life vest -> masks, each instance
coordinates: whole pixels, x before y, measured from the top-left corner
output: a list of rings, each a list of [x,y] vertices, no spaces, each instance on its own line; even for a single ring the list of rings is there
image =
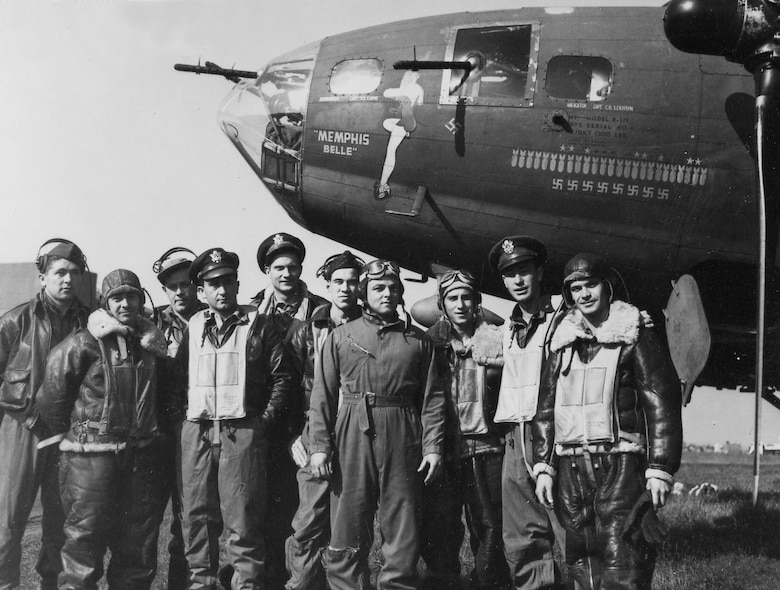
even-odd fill
[[[188,405],[187,419],[193,421],[204,419],[215,420],[242,418],[246,416],[245,404],[247,345],[248,336],[258,312],[252,308],[246,308],[247,321],[237,325],[229,340],[217,349],[208,338],[202,336],[207,315],[202,311],[192,317],[189,324]]]
[[[460,432],[464,435],[479,435],[488,433],[488,426],[484,411],[485,399],[485,386],[486,371],[485,367],[478,364],[469,356],[467,357],[456,357],[452,372],[452,398],[455,402],[460,424]]]
[[[503,347],[504,365],[494,423],[519,423],[532,420],[536,412],[541,378],[545,339],[554,313],[546,313],[545,321],[539,324],[524,348],[519,348],[510,328],[510,322],[506,322],[503,328]]]
[[[621,349],[621,344],[602,345],[592,360],[586,364],[582,362],[578,353],[574,352],[569,370],[559,375],[556,388],[555,410],[555,443],[561,445],[615,442],[614,398],[617,368]]]

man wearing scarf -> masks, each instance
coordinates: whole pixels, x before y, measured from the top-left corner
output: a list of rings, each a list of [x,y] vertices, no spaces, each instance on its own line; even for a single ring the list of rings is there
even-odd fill
[[[268,316],[285,335],[287,341],[300,324],[310,319],[316,308],[327,303],[325,299],[308,291],[307,285],[300,278],[306,251],[301,239],[281,231],[267,238],[259,245],[257,259],[260,270],[270,278],[270,284],[252,299],[251,304],[258,308],[258,312]],[[288,577],[285,561],[285,542],[292,533],[291,523],[299,503],[296,477],[298,468],[288,452],[288,442],[292,435],[300,434],[301,422],[291,423],[292,430],[280,428],[269,437],[270,444],[268,453],[269,471],[276,475],[269,480],[269,493],[267,509],[268,569],[269,589],[282,590]]]

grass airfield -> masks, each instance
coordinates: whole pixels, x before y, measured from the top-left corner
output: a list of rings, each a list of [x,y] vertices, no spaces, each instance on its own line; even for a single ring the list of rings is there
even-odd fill
[[[660,514],[670,528],[670,533],[660,553],[653,584],[655,590],[762,590],[780,587],[780,456],[762,456],[759,506],[752,507],[752,456],[740,454],[686,453],[683,457],[683,465],[675,479],[686,487],[682,495],[674,496]],[[40,536],[40,507],[34,513],[24,537],[21,590],[35,590],[39,585],[34,569]],[[152,588],[158,590],[167,589],[167,550],[169,513],[161,529],[159,548],[159,571]],[[691,487],[704,482],[718,485],[717,494],[694,497],[686,494]],[[464,543],[463,583],[466,588],[467,574],[471,567],[470,552]],[[378,567],[374,549],[372,556],[375,571]],[[107,588],[104,579],[99,587]]]

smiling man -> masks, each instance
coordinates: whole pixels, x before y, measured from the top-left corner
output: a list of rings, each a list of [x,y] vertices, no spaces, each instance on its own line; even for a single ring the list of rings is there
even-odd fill
[[[257,259],[260,270],[269,277],[270,283],[267,288],[260,292],[252,299],[251,304],[257,306],[259,313],[271,316],[286,316],[289,320],[294,319],[302,321],[309,319],[316,308],[327,302],[323,298],[309,292],[305,282],[301,281],[302,265],[307,252],[301,240],[290,234],[280,232],[265,239],[258,248]],[[290,326],[288,320],[284,327]]]
[[[462,514],[464,507],[474,561],[469,587],[475,590],[505,590],[509,581],[509,572],[503,550],[501,480],[503,449],[501,430],[493,421],[501,377],[502,357],[502,335],[500,329],[486,322],[481,311],[481,296],[474,276],[466,270],[448,270],[438,280],[439,306],[445,314],[427,331],[435,346],[448,404],[448,417],[443,476],[424,490],[422,555],[428,568],[425,588],[460,588],[461,566],[459,556],[465,533]]]
[[[299,496],[299,505],[292,522],[293,533],[288,539],[286,545],[287,562],[290,578],[286,585],[287,590],[326,590],[327,586],[322,556],[330,537],[330,523],[331,489],[329,481],[312,474],[308,453],[309,443],[308,425],[304,425],[301,435],[296,437],[291,447],[291,453],[299,468],[297,476]],[[304,409],[309,408],[315,368],[320,362],[322,347],[328,335],[338,326],[360,317],[361,313],[357,300],[359,273],[365,262],[348,251],[339,254],[329,257],[316,273],[326,281],[331,303],[320,306],[314,312],[311,319],[299,325],[291,337],[290,346],[302,377],[302,384],[305,398]]]
[[[154,263],[153,268],[169,303],[155,309],[155,322],[167,341],[168,357],[175,357],[189,321],[193,314],[206,306],[197,299],[196,287],[189,276],[189,268],[195,256],[191,250],[177,246],[168,250]],[[170,528],[171,537],[168,545],[169,555],[169,563],[167,583],[168,590],[182,590],[187,587],[188,566],[184,553],[184,545],[181,523],[181,508],[178,493],[175,488],[175,478],[171,478],[171,496],[172,516]],[[171,472],[175,472],[176,447],[172,442],[166,446]]]
[[[672,477],[679,467],[682,447],[681,388],[668,353],[652,329],[644,325],[638,308],[615,299],[612,272],[602,257],[584,252],[570,259],[564,270],[563,295],[569,309],[553,335],[542,379],[538,410],[534,422],[534,472],[538,477],[535,490],[541,503],[555,507],[567,532],[567,563],[570,575],[583,590],[614,589],[639,590],[650,589],[657,550],[652,536],[630,543],[624,536],[631,524],[628,516],[637,505],[642,506],[642,493],[647,493],[647,514],[664,505],[671,490]],[[553,495],[553,478],[558,477],[557,499]]]
[[[160,330],[142,316],[144,294],[137,276],[129,270],[117,269],[107,274],[102,283],[102,294],[105,308],[91,313],[87,328],[70,335],[51,352],[39,397],[41,413],[54,434],[61,434],[60,490],[66,515],[64,528],[66,540],[62,550],[63,569],[59,579],[59,588],[95,588],[103,573],[104,555],[109,548],[111,555],[107,578],[109,587],[150,588],[156,572],[158,535],[168,493],[168,467],[162,458],[162,417],[172,415],[173,391],[160,383],[162,361],[167,355],[166,343]]]
[[[285,334],[286,338],[290,338],[301,322],[309,320],[316,308],[328,302],[323,298],[309,292],[306,283],[301,280],[302,266],[306,253],[305,247],[301,240],[290,234],[282,232],[270,236],[261,243],[257,252],[257,259],[260,269],[270,278],[270,284],[252,299],[251,304],[258,308],[259,313],[268,315]],[[289,454],[287,442],[292,434],[299,435],[301,426],[298,422],[292,424],[294,432],[278,429],[269,438],[269,468],[276,476],[269,481],[268,524],[268,577],[270,590],[282,590],[287,580],[287,570],[285,562],[285,542],[292,532],[291,523],[299,503],[296,475],[299,469]]]
[[[501,274],[507,292],[516,303],[508,322],[504,324],[503,343],[504,365],[494,422],[507,424],[509,429],[505,437],[505,452],[502,473],[503,526],[504,549],[514,587],[519,590],[535,590],[555,588],[561,581],[560,571],[553,557],[553,543],[557,539],[562,551],[564,547],[564,533],[553,512],[536,500],[531,469],[531,422],[536,412],[544,353],[544,345],[555,316],[555,310],[550,296],[542,294],[541,283],[547,255],[545,245],[530,236],[510,236],[494,245],[489,255],[491,266]]]
[[[266,587],[266,503],[269,475],[267,456],[269,434],[290,408],[294,369],[284,349],[282,334],[268,317],[258,313],[254,306],[238,305],[238,256],[221,248],[212,248],[199,255],[190,266],[189,277],[197,286],[198,296],[209,306],[192,317],[176,357],[177,362],[188,378],[186,419],[180,433],[181,460],[178,478],[182,485],[183,524],[187,558],[190,568],[189,588],[215,589],[217,582],[220,547],[219,538],[223,527],[227,534],[226,549],[231,568],[230,588],[261,589]]]
[[[70,333],[86,326],[89,310],[76,298],[86,267],[86,259],[78,246],[68,240],[52,239],[42,244],[35,262],[39,273],[41,290],[32,300],[9,311],[0,320],[0,474],[0,549],[0,590],[18,587],[21,561],[21,543],[25,527],[39,487],[43,511],[42,528],[42,544],[36,568],[41,577],[41,589],[46,590],[57,588],[57,576],[61,569],[60,552],[64,539],[62,529],[64,518],[58,487],[58,450],[56,444],[50,444],[40,449],[36,446],[50,434],[39,415],[36,398],[50,350]]]

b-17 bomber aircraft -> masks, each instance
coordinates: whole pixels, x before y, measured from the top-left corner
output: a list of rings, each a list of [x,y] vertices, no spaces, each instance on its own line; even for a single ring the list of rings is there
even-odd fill
[[[655,314],[665,307],[679,325],[674,340],[713,341],[708,363],[696,382],[721,387],[756,386],[756,334],[766,358],[778,358],[778,295],[772,287],[777,271],[776,74],[780,5],[776,0],[674,0],[662,8],[533,8],[429,17],[372,27],[325,38],[274,59],[259,73],[224,69],[212,64],[176,68],[221,75],[238,82],[226,98],[218,116],[224,132],[286,212],[307,229],[376,256],[392,258],[426,278],[452,267],[474,270],[486,293],[502,294],[501,279],[487,266],[487,251],[503,236],[528,233],[549,246],[546,280],[552,291],[559,288],[563,263],[580,250],[601,253],[616,266],[631,301]],[[780,385],[780,366],[758,367],[768,378],[759,387]],[[685,322],[699,315],[697,285],[709,329]],[[675,290],[683,291],[692,304],[672,305]],[[768,302],[757,296],[768,282]],[[685,274],[696,281],[678,281]]]

